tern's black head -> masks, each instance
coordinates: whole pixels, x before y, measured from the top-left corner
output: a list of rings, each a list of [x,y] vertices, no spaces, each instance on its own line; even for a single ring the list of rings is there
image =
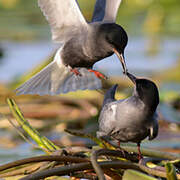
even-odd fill
[[[127,70],[124,58],[124,52],[125,48],[127,45],[128,41],[128,37],[126,32],[121,26],[114,23],[106,23],[101,25],[99,31],[100,29],[100,34],[104,34],[103,35],[105,39],[111,46],[111,51],[117,54],[117,55],[121,62],[125,73],[127,73]]]
[[[127,73],[127,75],[135,85],[134,94],[135,95],[137,95],[149,108],[153,111],[155,111],[159,103],[159,94],[158,89],[154,82],[151,81],[147,79],[136,78],[135,76],[129,73]]]
[[[102,25],[102,29],[103,27],[104,29],[107,33],[106,35],[106,39],[113,47],[114,48],[121,54],[121,53],[124,54],[124,50],[127,45],[128,39],[127,33],[126,32],[121,26],[114,23],[110,24],[106,24]]]

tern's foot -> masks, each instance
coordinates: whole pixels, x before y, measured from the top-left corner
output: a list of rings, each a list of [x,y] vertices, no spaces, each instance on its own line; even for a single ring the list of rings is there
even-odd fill
[[[71,68],[70,71],[72,72],[77,76],[82,76],[80,72],[79,73],[78,69],[74,68]]]
[[[107,80],[108,78],[103,74],[98,71],[90,69],[88,69],[89,72],[93,72],[94,73],[96,77],[100,79],[101,78]]]
[[[124,150],[120,147],[118,149],[122,154],[123,157],[126,158],[126,151]]]
[[[138,159],[140,162],[141,158],[142,160],[143,158],[142,154],[138,154]]]

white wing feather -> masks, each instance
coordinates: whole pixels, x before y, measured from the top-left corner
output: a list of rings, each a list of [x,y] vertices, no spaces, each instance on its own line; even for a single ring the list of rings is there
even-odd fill
[[[121,0],[106,0],[105,16],[104,17],[103,21],[108,22],[115,22],[116,20],[117,13],[121,2]]]
[[[38,0],[39,7],[40,7],[44,14],[51,27],[52,35],[52,39],[59,42],[63,43],[64,42],[86,28],[88,25],[81,12],[75,0]]]

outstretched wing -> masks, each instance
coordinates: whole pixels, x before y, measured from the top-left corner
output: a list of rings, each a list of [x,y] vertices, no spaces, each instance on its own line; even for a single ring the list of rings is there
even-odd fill
[[[97,0],[95,6],[93,15],[92,22],[101,21],[114,22],[116,21],[116,17],[118,10],[120,4],[122,0]]]
[[[100,89],[102,85],[101,80],[94,75],[95,74],[90,72],[85,68],[78,68],[79,71],[82,76],[78,76],[71,72],[68,67],[63,64],[63,60],[61,56],[61,54],[62,46],[57,52],[55,56],[53,61],[44,68],[38,73],[15,90],[16,94],[18,95],[25,94],[54,95],[58,94],[67,93],[71,91],[83,90],[88,89],[92,90],[95,89]]]
[[[39,7],[40,7],[44,14],[51,27],[52,35],[52,39],[55,41],[63,43],[64,42],[78,33],[88,26],[88,25],[81,12],[76,1],[74,0],[38,0]]]

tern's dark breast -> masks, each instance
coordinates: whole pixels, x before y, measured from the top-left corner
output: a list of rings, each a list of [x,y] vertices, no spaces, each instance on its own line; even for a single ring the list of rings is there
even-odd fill
[[[76,38],[74,38],[65,43],[65,44],[62,51],[62,58],[65,65],[68,65],[72,67],[72,68],[77,67],[91,67],[93,65],[90,58],[84,54],[83,49],[83,43],[79,40]]]
[[[94,33],[87,33],[89,34],[82,35],[78,35],[67,42],[64,45],[62,52],[62,56],[64,64],[71,66],[72,68],[77,67],[85,67],[90,68],[94,65],[93,64],[100,60],[113,54],[114,53],[105,47],[105,43],[100,40],[102,39],[98,39],[97,36],[94,36]]]

